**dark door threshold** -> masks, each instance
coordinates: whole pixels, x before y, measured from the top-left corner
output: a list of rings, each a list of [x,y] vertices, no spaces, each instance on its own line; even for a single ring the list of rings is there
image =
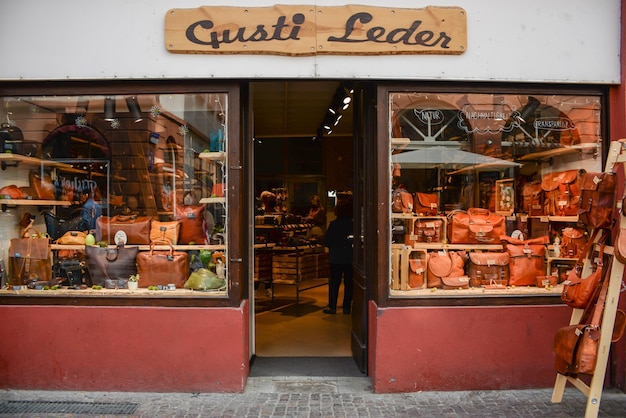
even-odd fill
[[[250,363],[250,377],[283,376],[318,376],[341,377],[366,377],[359,369],[353,357],[260,357],[254,356]]]

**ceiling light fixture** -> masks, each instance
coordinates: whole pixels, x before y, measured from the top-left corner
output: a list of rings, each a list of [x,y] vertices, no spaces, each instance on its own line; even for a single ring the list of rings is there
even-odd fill
[[[135,123],[140,122],[143,118],[141,114],[141,110],[137,100],[136,96],[130,96],[125,99],[132,118],[133,118]]]
[[[111,121],[115,119],[115,98],[107,97],[106,96],[104,103],[104,119],[108,121]]]

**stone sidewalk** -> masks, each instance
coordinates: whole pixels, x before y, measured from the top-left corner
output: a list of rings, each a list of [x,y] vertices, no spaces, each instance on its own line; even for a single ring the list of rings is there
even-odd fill
[[[113,417],[127,416],[138,417],[296,417],[445,417],[507,417],[584,417],[586,398],[578,390],[568,387],[560,404],[550,403],[552,389],[493,391],[423,392],[395,394],[373,394],[369,378],[337,377],[249,377],[245,392],[239,394],[217,393],[155,393],[109,392],[32,391],[10,390],[0,391],[0,416],[23,417]],[[599,417],[626,417],[626,394],[613,390],[605,390],[600,405]]]

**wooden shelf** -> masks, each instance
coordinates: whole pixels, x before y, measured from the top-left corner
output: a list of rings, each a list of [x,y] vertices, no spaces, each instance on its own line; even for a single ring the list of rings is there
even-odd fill
[[[182,244],[180,245],[175,245],[173,246],[175,250],[184,251],[200,250],[225,251],[225,245],[220,245],[198,244],[192,245]],[[51,244],[51,250],[84,250],[85,245],[71,245]],[[150,245],[127,245],[124,247],[137,247],[141,251],[150,251]],[[155,245],[153,250],[163,251],[167,251],[170,247],[167,245]],[[110,248],[115,248],[115,246],[110,246]]]
[[[69,164],[61,162],[49,160],[44,160],[39,158],[26,156],[10,153],[0,153],[0,162],[2,170],[5,170],[7,166],[22,164],[33,166],[37,166],[42,165],[51,167],[72,168]]]
[[[13,206],[71,206],[73,202],[67,201],[48,200],[30,199],[0,199],[0,205]]]
[[[204,197],[206,198],[201,198],[199,201],[200,204],[211,203],[226,203],[226,198],[224,197]]]
[[[218,161],[222,162],[226,160],[226,153],[224,152],[203,152],[199,154],[199,158],[204,160],[217,161]]]
[[[566,155],[578,152],[589,151],[598,148],[598,144],[592,143],[582,144],[552,149],[544,151],[536,152],[525,155],[517,159],[519,161],[544,161],[554,157]]]

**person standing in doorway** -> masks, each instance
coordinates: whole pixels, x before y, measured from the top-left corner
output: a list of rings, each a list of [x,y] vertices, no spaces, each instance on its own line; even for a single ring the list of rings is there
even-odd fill
[[[335,209],[336,219],[330,222],[325,237],[325,245],[329,250],[329,267],[330,271],[329,284],[329,298],[328,307],[322,311],[327,314],[335,314],[337,309],[337,302],[342,279],[344,284],[344,292],[342,309],[344,314],[349,314],[351,310],[352,299],[353,295],[353,271],[352,267],[353,247],[353,226],[352,203],[349,199],[343,201],[339,201]]]

